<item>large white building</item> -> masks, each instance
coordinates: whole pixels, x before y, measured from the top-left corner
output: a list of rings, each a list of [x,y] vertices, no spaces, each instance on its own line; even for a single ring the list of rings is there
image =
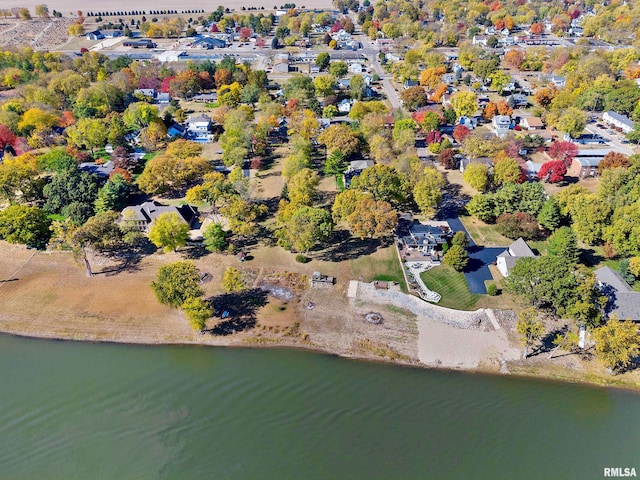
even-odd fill
[[[613,126],[622,130],[626,135],[635,129],[635,123],[625,115],[619,114],[613,111],[608,111],[603,114],[603,121]]]

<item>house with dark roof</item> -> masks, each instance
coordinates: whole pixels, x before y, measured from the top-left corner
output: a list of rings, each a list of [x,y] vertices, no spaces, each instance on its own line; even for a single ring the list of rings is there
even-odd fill
[[[197,220],[197,210],[193,207],[189,205],[175,206],[171,206],[163,205],[156,201],[147,201],[142,204],[133,206],[126,207],[121,214],[121,221],[130,224],[134,224],[140,231],[147,232],[155,219],[160,215],[166,213],[176,213],[184,223],[193,228]]]
[[[640,292],[636,292],[632,288],[623,278],[619,273],[607,266],[595,270],[595,274],[599,291],[608,298],[605,310],[607,317],[616,316],[621,320],[630,320],[636,322],[640,322]]]
[[[357,160],[349,162],[349,166],[343,175],[345,187],[349,187],[353,178],[359,176],[364,170],[373,166],[374,162],[371,160]]]
[[[113,162],[109,161],[101,164],[92,162],[84,162],[79,165],[79,169],[82,171],[85,171],[91,174],[99,177],[108,178],[115,168]]]
[[[411,223],[405,232],[399,232],[398,243],[409,253],[413,252],[420,253],[425,256],[435,255],[437,249],[442,247],[452,235],[452,230],[447,221],[430,221],[425,223],[415,222]]]
[[[511,270],[516,263],[521,258],[535,258],[536,256],[522,237],[521,237],[508,246],[506,250],[497,256],[497,268],[504,277],[508,277]]]

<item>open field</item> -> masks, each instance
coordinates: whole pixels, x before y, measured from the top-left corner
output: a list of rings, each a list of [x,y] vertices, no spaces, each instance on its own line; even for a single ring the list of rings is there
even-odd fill
[[[495,225],[490,225],[474,217],[468,216],[460,216],[459,218],[476,244],[488,247],[501,247],[511,244],[513,241],[497,232]]]
[[[239,10],[243,7],[249,6],[258,8],[273,9],[274,5],[279,7],[283,3],[276,3],[263,0],[254,1],[249,4],[240,0],[232,0],[218,3],[201,0],[191,0],[188,4],[180,5],[167,0],[133,2],[125,0],[90,0],[80,2],[76,0],[56,0],[47,3],[50,10],[57,10],[67,15],[79,9],[86,12],[91,11],[106,11],[129,10],[175,9],[179,11],[186,9],[204,9],[206,13],[213,11],[219,4],[232,10]],[[312,0],[299,3],[299,7],[326,9],[332,8],[332,3],[327,0]],[[3,6],[8,8],[15,7],[26,7],[31,9],[40,4],[37,0],[27,0],[14,3],[10,1]]]

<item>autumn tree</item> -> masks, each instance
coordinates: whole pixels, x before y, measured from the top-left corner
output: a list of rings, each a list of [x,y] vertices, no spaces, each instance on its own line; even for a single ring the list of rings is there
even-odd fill
[[[326,145],[329,150],[334,150],[339,149],[344,155],[347,158],[357,151],[360,144],[358,133],[343,123],[332,125],[323,131],[318,137],[318,142]]]
[[[555,123],[556,128],[564,132],[574,138],[578,137],[583,132],[588,120],[588,117],[587,113],[575,107],[569,107],[560,115]]]
[[[371,193],[376,200],[381,200],[389,202],[393,204],[400,204],[407,201],[409,190],[409,186],[405,177],[394,168],[386,165],[375,165],[364,170],[361,174],[352,180],[351,188]]]
[[[475,93],[467,91],[460,91],[451,96],[451,101],[452,106],[454,109],[457,117],[468,116],[472,116],[476,112],[477,108],[477,98]]]
[[[493,179],[494,183],[498,185],[503,185],[509,183],[518,183],[522,181],[523,174],[519,164],[515,159],[507,157],[496,162],[494,166]]]
[[[266,205],[253,203],[238,196],[233,196],[227,198],[220,209],[220,213],[228,219],[229,223],[229,228],[233,234],[243,237],[249,237],[253,235],[257,232],[258,226],[257,222],[259,218],[265,214],[268,209]]]
[[[363,194],[360,199],[356,202],[352,212],[346,218],[347,223],[352,233],[362,239],[367,238],[380,238],[387,237],[393,234],[398,222],[397,214],[389,202],[381,201],[375,201],[371,195]]]
[[[503,235],[508,238],[515,239],[521,237],[525,239],[532,239],[538,237],[539,233],[539,227],[536,218],[531,214],[524,212],[516,212],[514,213],[505,213],[499,216],[496,221],[496,229]]]
[[[434,168],[426,167],[413,189],[413,197],[420,210],[423,215],[431,216],[435,213],[435,209],[442,199],[442,189],[446,183],[441,173]]]
[[[155,280],[151,283],[151,287],[160,303],[176,308],[181,307],[189,298],[199,298],[204,294],[200,286],[200,273],[194,263],[189,261],[180,261],[161,266]]]
[[[288,190],[288,197],[292,204],[298,206],[308,206],[312,204],[317,192],[318,185],[320,180],[318,175],[315,171],[305,168],[293,176],[287,184]]]
[[[630,164],[629,158],[625,155],[621,153],[612,151],[605,155],[602,161],[598,165],[598,170],[602,171],[602,170],[618,168],[629,168]]]
[[[604,325],[596,329],[593,333],[597,357],[609,368],[614,371],[619,371],[630,365],[633,359],[637,356],[640,351],[640,340],[637,329],[637,325],[630,321],[620,321],[614,316]]]
[[[212,169],[208,161],[200,157],[192,157],[183,159],[165,155],[159,155],[148,161],[143,172],[137,180],[139,188],[143,191],[150,194],[158,193],[173,192],[177,191],[183,188],[190,182],[200,177]]]
[[[11,203],[16,202],[28,202],[42,198],[42,191],[44,183],[43,178],[39,177],[40,169],[38,159],[32,153],[27,153],[15,157],[5,156],[3,161],[0,165],[0,199]]]
[[[463,125],[458,125],[454,128],[453,133],[453,137],[458,143],[462,143],[467,136],[471,133],[471,130],[467,127]]]
[[[43,248],[46,244],[51,234],[49,228],[51,221],[43,211],[39,208],[34,206],[18,205],[11,205],[0,212],[0,238],[5,240],[10,243],[16,243],[38,248]]]
[[[578,151],[577,147],[574,142],[568,141],[556,141],[551,144],[548,152],[549,156],[554,160],[558,160],[563,162],[567,168],[571,165],[573,159],[577,155]]]
[[[276,234],[279,246],[298,252],[306,253],[317,244],[325,241],[329,236],[333,229],[333,222],[330,213],[325,209],[306,206],[298,208],[294,206],[291,213],[284,221]]]
[[[222,286],[226,293],[230,293],[242,291],[246,288],[244,280],[241,272],[237,268],[233,267],[227,267],[224,272],[222,280]]]
[[[183,218],[175,212],[167,212],[161,214],[154,219],[149,231],[149,239],[157,248],[162,248],[165,253],[174,251],[179,247],[186,245],[190,228]]]
[[[424,69],[420,75],[420,85],[428,87],[433,90],[441,83],[441,79],[442,75],[446,73],[446,68],[443,66],[438,66]]]
[[[567,172],[567,168],[564,162],[558,160],[553,161],[545,162],[540,169],[538,173],[538,177],[539,179],[549,183],[556,183],[564,181],[564,177]]]
[[[546,109],[550,106],[553,100],[557,94],[557,90],[553,87],[544,87],[539,89],[535,92],[534,97],[535,101],[542,107]]]
[[[528,350],[531,344],[540,338],[541,338],[545,330],[543,324],[538,318],[538,313],[535,308],[531,307],[523,310],[518,314],[518,320],[516,323],[516,329],[520,337],[521,342],[524,348],[523,353],[523,359],[528,358]]]
[[[504,63],[508,66],[519,70],[524,62],[525,58],[525,54],[522,50],[516,49],[511,49],[505,53],[504,58]]]
[[[465,167],[463,174],[464,180],[473,188],[480,192],[483,192],[487,190],[489,185],[489,167],[485,164],[473,162]]]
[[[189,323],[194,329],[194,330],[202,332],[206,326],[206,321],[213,316],[213,310],[210,304],[201,297],[190,297],[185,300],[181,306]]]
[[[457,271],[463,271],[467,264],[469,260],[467,252],[465,249],[458,245],[452,245],[446,252],[443,258],[443,262],[453,268]]]

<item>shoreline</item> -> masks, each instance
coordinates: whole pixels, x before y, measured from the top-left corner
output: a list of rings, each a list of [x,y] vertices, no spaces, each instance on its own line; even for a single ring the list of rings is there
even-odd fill
[[[0,335],[35,341],[42,340],[46,341],[145,347],[168,346],[177,346],[215,348],[250,349],[278,349],[303,351],[353,361],[359,361],[402,368],[407,368],[472,375],[478,375],[494,377],[512,377],[518,379],[528,379],[559,384],[572,384],[584,386],[629,391],[640,394],[640,385],[636,384],[615,382],[603,377],[592,378],[585,375],[571,376],[565,376],[537,371],[529,366],[514,372],[503,372],[480,367],[475,368],[428,365],[421,362],[411,362],[394,360],[373,355],[365,355],[356,353],[346,354],[334,352],[311,345],[304,345],[293,342],[269,342],[253,344],[240,342],[205,343],[181,341],[170,342],[166,341],[150,341],[138,340],[134,341],[97,339],[95,340],[49,335],[45,333],[37,334],[29,334],[0,330]],[[560,372],[570,373],[572,370],[560,369]]]
[[[287,302],[271,299],[248,313],[249,328],[227,335],[197,334],[190,327],[181,312],[159,304],[149,286],[160,265],[181,258],[179,254],[144,257],[134,270],[121,272],[116,275],[98,274],[89,281],[70,254],[62,253],[54,254],[32,251],[0,242],[0,271],[8,272],[4,282],[0,282],[0,333],[24,338],[143,346],[164,345],[190,345],[241,348],[294,348],[349,359],[438,370],[530,377],[547,380],[640,390],[640,371],[611,376],[596,362],[575,354],[549,360],[545,353],[522,361],[517,353],[522,351],[515,336],[512,312],[494,309],[499,327],[492,323],[484,309],[473,312],[457,311],[426,303],[395,290],[377,290],[370,284],[360,282],[354,297],[349,296],[351,273],[346,264],[340,264],[341,272],[336,276],[342,280],[331,289],[305,289],[297,293],[295,301]],[[203,257],[195,261],[197,268],[220,279],[226,266],[236,264],[234,257]],[[309,275],[312,269],[324,270],[336,264],[294,265],[296,275]],[[286,255],[278,250],[268,250],[270,256],[264,270],[283,262],[277,255]],[[373,311],[383,317],[383,324],[372,324],[365,321],[365,315]],[[215,281],[204,286],[207,296],[215,297],[221,293]],[[109,272],[109,265],[94,259],[96,267]],[[313,303],[314,309],[304,308],[309,303]],[[260,264],[249,267],[256,271]]]

